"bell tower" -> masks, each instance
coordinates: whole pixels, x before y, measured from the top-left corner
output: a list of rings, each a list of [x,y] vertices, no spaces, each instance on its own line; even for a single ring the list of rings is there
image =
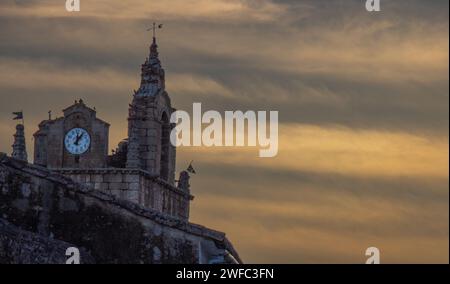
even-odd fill
[[[165,72],[161,65],[159,58],[155,36],[153,36],[152,44],[150,46],[150,52],[149,56],[141,66],[141,81],[139,89],[134,92],[132,102],[129,107],[128,126],[128,148],[126,166],[128,168],[139,168],[159,177],[163,180],[173,185],[175,172],[175,159],[176,153],[175,148],[170,142],[170,132],[174,126],[170,122],[170,116],[174,110],[171,105],[170,97],[165,90]]]

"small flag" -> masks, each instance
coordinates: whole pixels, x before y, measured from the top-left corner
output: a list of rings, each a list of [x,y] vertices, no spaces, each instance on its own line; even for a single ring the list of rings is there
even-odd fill
[[[11,113],[16,116],[12,119],[14,120],[23,119],[23,112],[21,111],[19,112],[15,112]]]
[[[160,30],[163,26],[163,24],[159,24],[158,27]]]
[[[192,165],[192,161],[191,161],[187,169],[188,172],[194,174],[196,174],[196,172]]]

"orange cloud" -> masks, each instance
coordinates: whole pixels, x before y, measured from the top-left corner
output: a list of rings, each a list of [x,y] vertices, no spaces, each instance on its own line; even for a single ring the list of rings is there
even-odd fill
[[[214,147],[202,147],[180,148],[181,151],[199,160],[208,161],[213,154],[218,163],[243,165],[290,170],[307,171],[327,173],[337,173],[346,175],[369,176],[401,176],[448,177],[448,136],[437,137],[398,132],[371,130],[355,130],[338,126],[322,127],[310,125],[291,124],[280,126],[279,135],[279,154],[274,158],[262,159],[257,156],[258,148],[244,147],[240,148]]]

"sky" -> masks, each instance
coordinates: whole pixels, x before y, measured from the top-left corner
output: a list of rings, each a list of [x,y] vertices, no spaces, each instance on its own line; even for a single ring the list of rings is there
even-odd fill
[[[157,35],[160,57],[166,72],[166,88],[176,109],[191,111],[193,102],[201,102],[203,110],[279,111],[279,152],[275,158],[260,158],[256,147],[181,147],[177,149],[177,171],[183,170],[192,159],[197,173],[191,178],[191,188],[195,198],[191,205],[191,221],[225,232],[245,263],[365,263],[365,249],[374,246],[380,249],[382,263],[449,263],[449,2],[445,0],[381,0],[381,12],[366,12],[364,0],[177,0],[157,1],[81,0],[81,12],[66,12],[64,0],[1,0],[0,8],[0,151],[10,154],[15,124],[11,112],[24,110],[28,156],[33,154],[32,135],[40,121],[47,118],[50,109],[55,117],[80,97],[86,104],[97,109],[97,116],[110,123],[110,148],[126,137],[128,105],[140,81],[140,66],[148,55],[151,34],[146,30],[155,21],[164,25]]]

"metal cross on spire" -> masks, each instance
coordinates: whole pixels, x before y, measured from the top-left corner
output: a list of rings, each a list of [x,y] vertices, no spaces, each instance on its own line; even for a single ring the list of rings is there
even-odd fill
[[[163,26],[163,24],[158,24],[154,22],[153,21],[153,25],[152,28],[148,28],[147,31],[148,31],[152,30],[153,34],[153,42],[155,42],[156,36],[156,29],[161,29]]]

